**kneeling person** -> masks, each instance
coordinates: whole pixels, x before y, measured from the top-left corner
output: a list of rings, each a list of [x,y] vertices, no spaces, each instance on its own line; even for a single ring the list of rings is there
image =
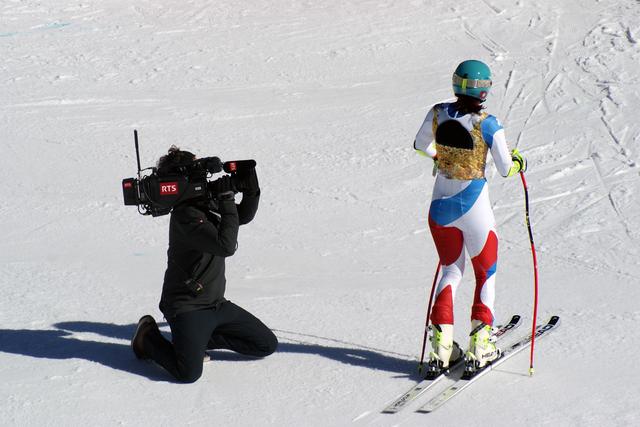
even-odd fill
[[[259,357],[267,356],[274,352],[278,343],[272,331],[253,315],[225,298],[225,259],[233,255],[236,249],[239,225],[250,222],[257,211],[260,193],[255,169],[247,176],[243,177],[242,202],[236,206],[231,180],[227,175],[215,181],[215,198],[208,200],[190,200],[175,206],[171,213],[169,236],[168,261],[160,304],[160,309],[169,323],[172,336],[172,342],[164,339],[151,315],[141,317],[132,341],[133,351],[139,359],[151,359],[163,367],[180,382],[192,383],[201,377],[203,366],[203,357],[207,349],[228,349],[242,354]],[[196,159],[192,153],[173,147],[158,161],[158,169],[169,171]]]

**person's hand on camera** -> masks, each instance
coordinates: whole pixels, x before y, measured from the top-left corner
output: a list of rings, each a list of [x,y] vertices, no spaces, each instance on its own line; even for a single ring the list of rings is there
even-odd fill
[[[257,175],[255,168],[251,168],[250,170],[244,172],[240,175],[236,176],[238,190],[244,193],[256,194],[260,191]]]
[[[222,201],[225,200],[234,200],[234,194],[235,194],[232,182],[230,176],[224,175],[215,181],[211,183],[212,191],[217,199]]]

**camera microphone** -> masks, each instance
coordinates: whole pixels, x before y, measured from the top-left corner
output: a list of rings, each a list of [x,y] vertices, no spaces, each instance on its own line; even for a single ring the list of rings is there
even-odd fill
[[[227,173],[233,174],[234,173],[240,173],[251,170],[251,169],[255,168],[256,164],[255,160],[238,160],[236,161],[228,161],[223,164],[223,170]]]

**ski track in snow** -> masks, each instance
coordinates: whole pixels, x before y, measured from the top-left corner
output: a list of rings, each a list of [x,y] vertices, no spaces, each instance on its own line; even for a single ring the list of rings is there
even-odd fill
[[[639,425],[636,391],[620,393],[620,384],[636,384],[640,378],[630,358],[605,366],[593,343],[628,348],[637,341],[640,219],[639,123],[634,114],[639,103],[640,11],[636,1],[487,1],[444,4],[422,1],[222,2],[164,0],[156,2],[43,2],[7,1],[0,6],[1,177],[3,182],[0,333],[0,413],[4,425],[27,426],[56,425],[400,426],[468,424],[489,418],[493,425]],[[425,220],[432,186],[431,163],[414,154],[410,145],[431,103],[450,97],[450,75],[456,64],[467,58],[483,59],[491,66],[495,82],[486,106],[504,124],[509,142],[527,157],[532,221],[540,274],[540,318],[559,313],[563,327],[536,347],[536,375],[527,377],[528,355],[520,354],[433,414],[414,414],[417,404],[396,415],[379,414],[383,406],[415,382],[427,299],[437,258]],[[122,205],[120,179],[135,175],[132,129],[139,130],[143,166],[150,166],[173,143],[203,156],[256,159],[263,193],[257,219],[241,229],[237,254],[228,261],[228,298],[250,310],[276,331],[281,343],[278,352],[262,361],[225,352],[213,352],[202,379],[193,385],[175,385],[159,367],[135,360],[128,343],[139,317],[150,312],[170,332],[157,307],[165,264],[168,217],[149,219]],[[500,178],[489,161],[488,178],[501,241],[497,302],[498,320],[517,312],[530,322],[533,286],[530,248],[524,224],[524,204],[520,180]],[[456,299],[456,340],[465,344],[473,278],[468,267]],[[487,403],[487,396],[500,396],[503,410]]]

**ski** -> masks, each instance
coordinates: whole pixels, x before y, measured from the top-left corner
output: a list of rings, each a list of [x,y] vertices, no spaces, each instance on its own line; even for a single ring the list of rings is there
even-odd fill
[[[457,371],[459,367],[464,366],[464,358],[461,358],[458,362],[452,365],[445,371],[433,379],[425,379],[416,384],[407,391],[392,402],[382,410],[382,413],[391,414],[398,412],[412,402],[422,395],[436,384],[443,378],[449,376],[450,373]],[[508,323],[498,328],[494,335],[498,341],[509,332],[513,330],[519,326],[521,322],[521,316],[515,314]]]
[[[434,397],[417,410],[417,412],[424,413],[433,412],[444,404],[494,368],[528,347],[531,343],[531,334],[524,335],[516,342],[504,350],[499,358],[475,372],[474,375],[468,378],[463,377],[459,379],[453,384],[442,392]],[[560,322],[559,316],[552,316],[546,324],[540,325],[536,328],[535,336],[537,340],[541,338],[559,326]]]

